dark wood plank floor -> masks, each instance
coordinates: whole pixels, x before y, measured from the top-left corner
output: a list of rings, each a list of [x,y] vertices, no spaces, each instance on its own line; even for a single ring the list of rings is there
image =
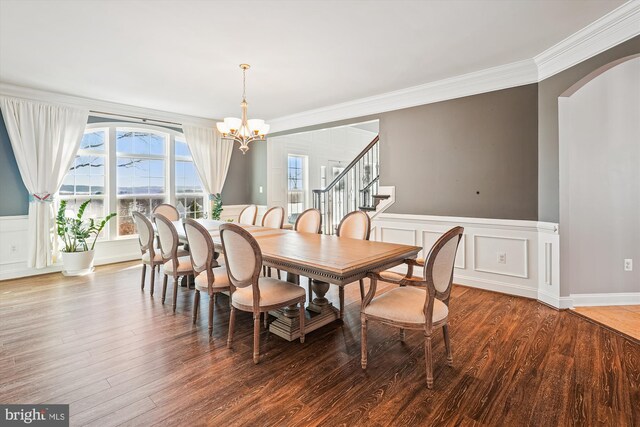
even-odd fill
[[[133,262],[102,267],[90,278],[65,278],[55,275],[0,282],[0,403],[69,403],[72,425],[381,425],[601,425],[622,426],[640,425],[640,346],[567,312],[558,312],[535,301],[455,286],[451,304],[451,332],[455,366],[447,367],[441,333],[434,339],[435,389],[425,388],[423,340],[419,332],[407,332],[406,342],[399,342],[397,330],[372,323],[369,335],[369,366],[365,372],[360,367],[359,297],[357,285],[348,287],[346,320],[308,334],[305,345],[262,333],[262,362],[257,366],[251,361],[252,323],[250,314],[239,313],[234,350],[227,350],[228,298],[222,295],[217,301],[213,341],[207,337],[206,315],[191,325],[192,291],[180,288],[177,313],[171,311],[171,291],[165,305],[139,288],[140,265]],[[208,298],[203,296],[202,313],[206,313]],[[335,301],[338,293],[333,289],[328,296]]]

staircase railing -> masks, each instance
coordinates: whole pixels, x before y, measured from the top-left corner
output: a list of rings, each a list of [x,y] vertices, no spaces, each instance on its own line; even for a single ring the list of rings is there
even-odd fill
[[[313,190],[313,202],[314,208],[319,209],[322,215],[323,233],[328,234],[334,234],[342,218],[348,213],[361,208],[370,208],[374,207],[373,196],[377,194],[379,177],[379,136],[376,136],[362,151],[326,188]]]

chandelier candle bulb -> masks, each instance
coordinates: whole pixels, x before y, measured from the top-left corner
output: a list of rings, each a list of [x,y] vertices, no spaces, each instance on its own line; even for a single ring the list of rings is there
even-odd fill
[[[247,115],[248,105],[246,98],[246,70],[251,67],[247,64],[241,64],[240,67],[243,72],[243,93],[241,105],[241,118],[227,117],[221,122],[216,123],[217,130],[222,134],[222,138],[237,141],[240,145],[240,149],[244,155],[249,149],[249,143],[255,141],[264,141],[270,127],[264,120],[258,119],[253,119],[249,120]]]

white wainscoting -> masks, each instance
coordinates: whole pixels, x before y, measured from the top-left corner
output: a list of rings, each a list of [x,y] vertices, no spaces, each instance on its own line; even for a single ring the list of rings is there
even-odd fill
[[[62,265],[59,261],[54,265],[43,269],[27,268],[27,233],[28,221],[27,216],[6,216],[0,218],[0,281],[9,279],[62,271]],[[141,255],[137,238],[128,237],[116,240],[96,242],[96,250],[95,265],[102,265],[139,259]],[[226,220],[233,219],[236,223],[239,214],[246,205],[229,205],[223,207],[221,219]],[[258,214],[256,223],[259,224],[267,206],[258,206]]]
[[[400,243],[420,246],[424,248],[419,256],[426,256],[428,251],[441,234],[452,227],[459,225],[465,227],[464,235],[459,247],[455,263],[454,279],[456,283],[479,288],[536,299],[558,308],[564,308],[559,294],[559,240],[557,224],[530,221],[448,217],[381,213],[372,219],[372,240]],[[398,271],[405,269],[399,266]]]
[[[27,233],[28,221],[27,216],[0,217],[0,280],[29,276],[62,271],[62,265],[60,261],[52,266],[41,269],[29,268],[26,261],[28,240]],[[138,240],[134,238],[125,238],[111,241],[100,241],[96,243],[95,265],[100,265],[139,259],[140,255]]]

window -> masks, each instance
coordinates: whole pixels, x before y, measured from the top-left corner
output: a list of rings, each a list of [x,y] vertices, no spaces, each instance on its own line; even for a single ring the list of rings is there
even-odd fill
[[[294,223],[298,215],[305,209],[306,189],[306,156],[292,155],[288,155],[288,162],[287,174],[288,178],[288,193],[287,197],[288,205],[288,220],[290,223]]]
[[[185,216],[191,218],[202,218],[205,212],[204,207],[205,200],[203,187],[195,167],[190,150],[186,142],[182,139],[176,138],[175,143],[175,183],[176,205],[179,212]]]
[[[119,236],[135,234],[135,227],[132,215],[132,211],[138,211],[149,217],[155,207],[166,200],[166,149],[167,139],[164,135],[145,131],[122,129],[118,128],[116,132],[116,157],[118,232]]]
[[[132,216],[132,211],[138,211],[149,217],[156,206],[162,203],[170,203],[176,206],[184,217],[204,217],[209,207],[209,201],[205,195],[190,152],[182,134],[173,130],[144,124],[101,123],[88,125],[76,158],[64,179],[58,195],[59,199],[67,200],[69,210],[75,212],[80,204],[89,199],[93,199],[85,215],[89,217],[102,218],[109,212],[117,212],[117,227],[115,220],[105,231],[103,237],[112,239],[136,235],[136,230]]]
[[[59,199],[67,201],[67,210],[75,213],[80,205],[88,199],[93,199],[85,213],[86,217],[101,218],[105,216],[106,173],[105,167],[106,159],[107,133],[105,129],[93,129],[85,133],[81,142],[80,147],[73,164],[70,168],[59,191]]]

